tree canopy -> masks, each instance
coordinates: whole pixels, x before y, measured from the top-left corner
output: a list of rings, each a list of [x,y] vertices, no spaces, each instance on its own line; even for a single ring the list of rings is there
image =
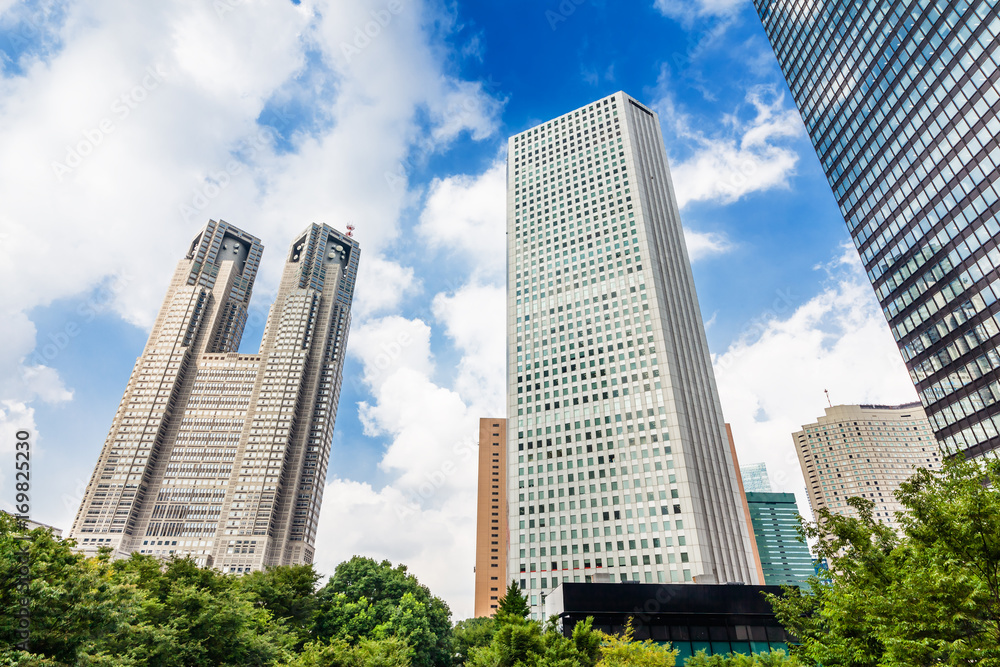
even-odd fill
[[[1000,461],[948,461],[941,472],[921,470],[902,485],[896,496],[906,510],[898,514],[901,534],[873,517],[871,501],[857,497],[847,501],[857,510],[858,518],[843,516],[821,509],[815,522],[804,527],[807,536],[818,539],[818,553],[830,562],[830,580],[813,579],[806,589],[788,588],[784,597],[769,598],[780,622],[801,640],[798,656],[828,666],[1000,665]]]
[[[414,667],[440,667],[452,664],[452,654],[450,610],[444,601],[435,596],[412,575],[408,573],[405,565],[393,566],[388,560],[378,561],[357,556],[338,566],[326,585],[319,591],[314,627],[314,637],[320,640],[341,639],[353,644],[363,638],[381,639],[395,637],[404,640],[411,648]]]

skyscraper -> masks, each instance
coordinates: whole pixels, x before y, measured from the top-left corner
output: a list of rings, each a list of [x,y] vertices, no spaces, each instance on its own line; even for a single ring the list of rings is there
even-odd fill
[[[480,418],[479,452],[474,617],[494,616],[508,583],[506,558],[508,542],[506,487],[506,418]]]
[[[1000,249],[996,246],[1000,230],[1000,169],[1000,103],[1000,5],[991,0],[877,2],[753,0],[931,424],[945,453],[975,456],[1000,447],[1000,300]]]
[[[136,362],[70,535],[87,554],[107,546],[117,554],[190,555],[200,563],[231,572],[248,572],[266,566],[312,562],[319,513],[339,395],[359,249],[355,240],[325,225],[313,224],[297,237],[289,251],[275,303],[271,307],[258,355],[237,352],[247,317],[247,309],[262,250],[261,241],[227,223],[210,221],[179,262],[142,356]]]
[[[754,534],[766,585],[801,585],[815,573],[812,556],[806,543],[798,533],[800,513],[793,493],[771,492],[747,492],[746,496],[751,516]]]
[[[751,463],[742,465],[740,469],[743,484],[746,492],[771,492],[772,490],[765,463]]]
[[[895,406],[873,405],[839,405],[825,409],[825,415],[792,435],[814,515],[823,507],[837,514],[855,515],[855,511],[845,501],[850,497],[859,496],[874,502],[873,516],[878,521],[896,527],[894,513],[903,509],[893,496],[900,483],[913,474],[916,468],[940,469],[941,458],[928,421],[918,402]]]
[[[719,400],[657,116],[621,91],[509,138],[507,199],[508,245],[508,434],[509,576],[519,581],[536,615],[541,614],[544,595],[561,582],[586,581],[598,572],[616,581],[675,582],[755,582],[749,531],[738,497],[736,473],[729,452]]]

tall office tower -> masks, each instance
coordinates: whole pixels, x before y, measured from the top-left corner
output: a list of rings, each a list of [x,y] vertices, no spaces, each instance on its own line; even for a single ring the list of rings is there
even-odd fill
[[[756,543],[766,585],[802,585],[807,578],[815,574],[812,556],[806,543],[798,534],[800,514],[794,494],[771,492],[747,492],[746,496],[751,516]]]
[[[231,572],[246,572],[267,566],[311,562],[338,399],[359,250],[355,240],[324,225],[313,224],[291,244],[276,300],[269,313],[259,354],[238,353],[252,287],[263,248],[258,239],[226,223],[210,221],[179,262],[142,356],[136,362],[70,535],[87,554],[108,546],[117,554],[190,555],[200,563]]]
[[[912,475],[916,468],[939,469],[941,464],[939,452],[929,423],[919,402],[895,406],[867,405],[839,405],[825,409],[825,415],[792,435],[814,515],[823,507],[837,514],[856,515],[846,502],[849,497],[860,496],[875,502],[874,517],[879,521],[897,528],[894,513],[903,509],[893,495],[900,483]]]
[[[506,557],[508,544],[506,485],[506,418],[481,418],[479,433],[479,459],[474,613],[475,617],[493,616],[504,593],[508,582]]]
[[[657,116],[621,91],[509,138],[507,199],[508,247],[508,503],[510,510],[509,574],[525,588],[534,615],[542,614],[543,597],[560,582],[584,581],[598,572],[618,581],[739,581],[754,583],[749,530],[740,507],[735,470],[729,453],[718,396]]]
[[[802,3],[791,0],[753,0],[886,317],[942,449],[948,454],[979,455],[1000,447],[1000,299],[1000,220],[1000,142],[1000,71],[1000,6],[993,0],[862,2],[847,0]]]
[[[741,465],[740,470],[743,484],[746,492],[771,492],[772,490],[765,462]]]

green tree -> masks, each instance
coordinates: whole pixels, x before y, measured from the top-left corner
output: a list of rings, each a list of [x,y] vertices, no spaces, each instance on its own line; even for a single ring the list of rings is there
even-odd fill
[[[496,620],[491,617],[479,617],[462,620],[455,624],[453,631],[454,664],[458,666],[464,665],[469,656],[472,649],[489,645],[496,630]]]
[[[467,664],[471,667],[594,667],[598,664],[603,634],[592,630],[592,618],[577,624],[569,638],[558,631],[555,616],[543,627],[539,622],[509,615],[497,618],[495,634],[489,645],[471,649]]]
[[[303,651],[287,663],[288,667],[410,667],[411,663],[410,659],[411,649],[404,640],[395,637],[381,640],[364,639],[353,645],[342,639],[335,639],[326,644],[314,642],[305,645]]]
[[[0,519],[0,647],[16,645],[13,622],[16,609],[17,562],[22,545],[28,546],[31,581],[28,597],[31,617],[31,656],[7,650],[1,659],[10,664],[127,665],[183,666],[206,665],[266,665],[284,659],[292,639],[265,609],[256,605],[250,595],[232,587],[233,579],[180,558],[166,563],[135,553],[131,558],[110,562],[107,553],[97,558],[87,558],[73,551],[74,541],[54,539],[50,531],[37,529],[23,542],[15,537],[16,528],[8,516]]]
[[[599,667],[674,667],[678,650],[672,650],[669,645],[660,645],[650,640],[638,641],[634,640],[632,621],[630,617],[622,636],[610,635],[603,635],[604,640],[600,650],[600,657]]]
[[[803,663],[794,656],[786,654],[783,650],[777,649],[769,652],[747,655],[731,653],[726,655],[714,655],[710,656],[703,650],[699,651],[693,656],[687,659],[684,663],[685,667],[803,667]]]
[[[527,596],[522,593],[519,587],[513,579],[505,593],[498,601],[498,608],[495,617],[499,619],[504,617],[526,619],[530,613],[530,609]]]
[[[299,649],[308,637],[312,626],[317,606],[316,586],[320,577],[311,564],[267,568],[267,570],[252,572],[236,579],[235,584],[238,589],[248,593],[256,605],[267,609],[275,620],[283,623],[297,638],[296,645]]]
[[[830,561],[830,582],[811,580],[807,589],[789,588],[782,597],[769,596],[779,620],[800,640],[800,656],[827,666],[1000,665],[1000,461],[949,461],[941,472],[919,471],[895,494],[906,510],[898,514],[902,537],[873,517],[871,501],[854,497],[847,502],[858,511],[858,518],[844,517],[821,509],[816,523],[804,526],[806,536],[817,538],[819,554]]]
[[[364,639],[399,637],[407,641],[413,653],[412,662],[415,667],[448,666],[452,665],[452,645],[450,611],[446,603],[436,597],[412,575],[408,573],[405,565],[394,566],[388,561],[377,562],[373,559],[356,556],[350,560],[340,564],[326,585],[319,591],[313,636],[320,640],[342,639],[353,645]]]

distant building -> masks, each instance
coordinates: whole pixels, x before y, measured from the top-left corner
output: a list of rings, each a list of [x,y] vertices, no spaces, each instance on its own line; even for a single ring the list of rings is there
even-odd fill
[[[741,465],[740,469],[745,492],[771,492],[772,490],[765,463],[761,462]]]
[[[815,515],[822,508],[839,514],[854,515],[854,510],[848,506],[847,499],[854,496],[864,497],[876,503],[872,514],[878,521],[898,528],[893,512],[903,509],[893,495],[900,485],[919,468],[940,469],[941,455],[930,425],[919,402],[893,406],[871,405],[842,405],[826,408],[825,415],[792,436],[806,483],[810,504]]]
[[[506,484],[506,419],[498,418],[480,418],[477,515],[474,617],[493,616],[508,584],[506,563],[508,544]]]
[[[866,271],[942,450],[948,455],[978,456],[1000,447],[1000,202],[1000,6],[997,0],[927,1],[823,0],[753,0]]]
[[[534,618],[542,618],[545,595],[561,583],[590,581],[600,572],[613,581],[676,582],[755,582],[750,530],[743,515],[735,470],[727,446],[722,413],[659,122],[654,111],[620,91],[509,137],[507,156],[507,340],[508,490],[510,531],[509,572],[528,596]]]
[[[23,522],[24,529],[28,531],[34,530],[39,528],[51,531],[54,536],[58,538],[62,538],[62,529],[28,519]],[[1,513],[17,518],[18,515],[2,510],[0,510]]]
[[[669,643],[679,651],[677,662],[678,666],[700,649],[714,655],[761,653],[774,649],[787,649],[792,639],[777,620],[763,593],[782,594],[782,588],[774,586],[677,584],[601,583],[563,583],[546,598],[545,617],[556,616],[563,635],[570,636],[576,624],[592,616],[594,629],[619,635],[631,618],[635,639]]]
[[[742,475],[737,475],[737,482],[743,511],[746,523],[753,533],[753,525],[744,485]],[[756,537],[751,541],[753,560],[753,564],[757,577],[758,582],[764,583],[765,579],[762,567]],[[734,468],[737,470],[741,470],[734,439],[731,424],[726,423],[725,426]]]
[[[223,221],[209,221],[188,247],[177,266],[146,345],[134,367],[70,533],[84,553],[92,554],[107,546],[119,557],[134,552],[163,557],[188,555],[201,565],[238,573],[279,565],[311,563],[340,391],[351,304],[360,251],[356,240],[325,225],[313,224],[296,236],[287,254],[280,282],[257,355],[238,353],[250,298],[263,247],[257,238]]]
[[[749,492],[746,495],[766,585],[800,585],[816,572],[808,546],[798,534],[800,513],[793,493]]]

